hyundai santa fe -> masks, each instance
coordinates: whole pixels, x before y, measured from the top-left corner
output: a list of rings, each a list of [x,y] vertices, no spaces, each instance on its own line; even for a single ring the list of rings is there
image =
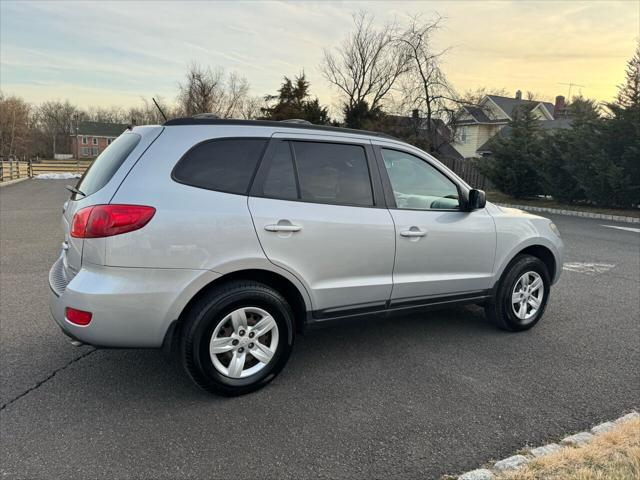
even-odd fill
[[[62,251],[49,273],[51,314],[72,343],[105,347],[161,347],[178,355],[189,376],[203,389],[223,395],[240,395],[264,386],[282,370],[292,350],[294,338],[308,326],[332,320],[393,314],[453,304],[479,304],[498,327],[511,331],[528,330],[542,318],[552,287],[562,271],[563,245],[556,227],[549,219],[486,203],[484,191],[474,189],[429,154],[394,138],[373,132],[318,126],[296,122],[224,120],[198,117],[171,120],[160,126],[130,127],[93,162],[64,205]]]

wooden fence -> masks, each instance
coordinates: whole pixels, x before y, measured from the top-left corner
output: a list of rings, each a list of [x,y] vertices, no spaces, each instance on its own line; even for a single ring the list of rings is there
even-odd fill
[[[489,190],[493,187],[489,179],[480,172],[474,160],[462,159],[443,158],[439,160],[453,171],[472,187],[484,190]]]
[[[31,162],[25,158],[21,159],[16,157],[0,158],[0,181],[3,182],[33,176],[31,169]]]
[[[32,171],[34,176],[43,173],[66,173],[64,172],[72,173],[83,174],[91,164],[93,160],[85,160],[69,159],[67,160],[36,160],[32,161]]]
[[[33,177],[45,173],[70,173],[83,174],[91,164],[93,160],[78,160],[74,159],[62,160],[56,160],[33,158],[21,158],[12,156],[6,158],[0,157],[0,182],[3,182],[22,178]]]

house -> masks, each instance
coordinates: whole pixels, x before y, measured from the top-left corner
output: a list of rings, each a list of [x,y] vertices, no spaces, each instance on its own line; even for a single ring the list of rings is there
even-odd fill
[[[95,158],[122,133],[126,130],[128,125],[102,122],[79,122],[75,127],[75,134],[71,134],[72,140],[72,150],[74,158]]]
[[[463,106],[457,115],[458,117],[454,123],[456,134],[451,145],[465,158],[481,157],[490,154],[488,143],[490,139],[500,132],[504,135],[509,133],[509,129],[503,131],[508,125],[517,109],[527,107],[540,122],[543,128],[570,128],[570,122],[567,116],[567,111],[564,96],[557,96],[555,104],[536,100],[522,100],[522,92],[518,90],[514,98],[495,95],[487,95],[475,106]]]

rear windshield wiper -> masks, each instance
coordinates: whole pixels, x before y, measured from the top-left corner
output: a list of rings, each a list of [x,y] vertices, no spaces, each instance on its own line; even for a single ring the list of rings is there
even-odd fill
[[[87,195],[75,187],[70,185],[66,185],[65,188],[71,192],[77,195],[82,195],[84,198]]]

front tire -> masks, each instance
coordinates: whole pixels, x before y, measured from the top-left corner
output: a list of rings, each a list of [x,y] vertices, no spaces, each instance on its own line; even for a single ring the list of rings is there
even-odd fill
[[[180,351],[184,368],[195,383],[211,393],[227,396],[243,395],[261,388],[271,381],[284,368],[292,349],[294,338],[294,320],[292,310],[283,296],[277,291],[266,285],[252,281],[234,281],[215,288],[200,299],[187,311],[182,334]]]
[[[485,312],[487,317],[500,328],[509,331],[523,331],[532,328],[543,316],[550,293],[550,277],[546,266],[539,258],[529,255],[519,254],[511,263],[503,274],[496,291],[495,298],[485,306]]]

